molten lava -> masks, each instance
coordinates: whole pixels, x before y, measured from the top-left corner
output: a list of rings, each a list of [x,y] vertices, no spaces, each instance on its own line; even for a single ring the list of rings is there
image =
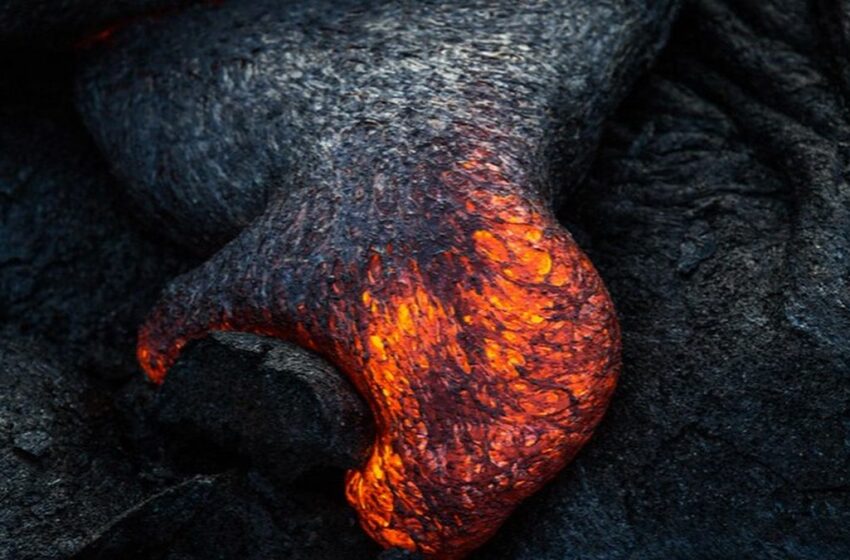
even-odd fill
[[[186,342],[211,330],[241,330],[285,338],[321,353],[347,375],[370,404],[377,424],[377,437],[365,466],[347,473],[347,498],[359,514],[364,529],[382,545],[421,551],[426,558],[460,558],[490,538],[517,504],[552,478],[582,448],[604,412],[616,382],[619,365],[619,331],[611,299],[591,263],[539,199],[508,180],[486,151],[477,150],[437,177],[435,214],[415,223],[431,231],[400,231],[381,243],[352,236],[324,247],[346,242],[364,245],[359,262],[345,262],[346,251],[328,254],[297,254],[299,245],[276,239],[310,227],[310,220],[299,220],[296,201],[255,226],[254,240],[263,238],[264,249],[245,254],[254,241],[236,242],[227,257],[179,281],[154,311],[141,333],[137,356],[150,379],[160,384]],[[286,280],[305,276],[310,291],[291,294]],[[275,220],[291,220],[288,230],[270,228]],[[223,262],[236,257],[243,263],[238,268]]]

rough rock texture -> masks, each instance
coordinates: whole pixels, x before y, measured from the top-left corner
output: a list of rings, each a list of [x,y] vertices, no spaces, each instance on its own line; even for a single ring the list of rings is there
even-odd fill
[[[255,417],[263,426],[240,424],[240,410],[219,408],[222,418],[229,412],[235,433],[251,440],[247,450],[275,459],[272,464],[258,459],[270,474],[303,472],[288,489],[278,489],[246,469],[247,462],[228,438],[202,440],[222,425],[197,429],[195,463],[187,461],[171,430],[160,432],[151,418],[157,410],[153,390],[143,383],[133,356],[138,323],[164,282],[192,263],[192,259],[140,230],[133,216],[115,200],[117,185],[71,110],[70,79],[74,66],[70,58],[37,54],[2,57],[5,76],[0,86],[0,312],[4,339],[20,341],[0,344],[0,560],[29,560],[70,557],[89,543],[92,554],[107,537],[114,547],[121,545],[111,528],[163,503],[153,497],[171,487],[190,488],[193,474],[236,470],[226,475],[210,474],[216,481],[214,499],[187,493],[186,511],[160,510],[161,525],[139,525],[133,530],[151,539],[141,551],[127,544],[123,558],[269,558],[268,551],[283,551],[277,558],[374,558],[378,549],[358,527],[353,513],[342,498],[342,471],[305,468],[325,448],[328,464],[353,454],[359,436],[346,437],[371,428],[355,396],[334,378],[323,381],[312,376],[327,372],[327,366],[310,363],[301,349],[278,348],[265,359],[273,366],[289,368],[273,380],[247,377],[267,390],[254,401]],[[269,419],[268,414],[301,413],[287,429],[292,438],[278,438],[267,430],[286,424],[286,416]],[[162,419],[176,419],[178,400],[163,394]],[[216,396],[213,386],[181,394],[181,398]],[[298,385],[283,376],[292,368],[310,382]],[[184,420],[204,421],[193,410],[184,412]],[[114,382],[131,375],[130,381],[117,389]],[[104,388],[92,376],[111,378]],[[311,428],[305,432],[294,431],[299,423]],[[293,452],[296,438],[305,449]],[[41,339],[37,347],[24,338]],[[319,427],[321,417],[334,420]],[[187,513],[194,523],[180,522]],[[348,556],[336,555],[340,546]]]
[[[194,477],[164,490],[132,508],[102,530],[75,556],[75,560],[111,560],[115,558],[128,558],[150,560],[230,559],[263,560],[278,558],[297,560],[362,560],[375,558],[379,551],[357,525],[355,515],[340,499],[338,487],[335,496],[329,491],[327,481],[321,481],[322,488],[308,482],[290,488],[276,488],[256,472],[249,471]]]
[[[346,493],[367,532],[385,546],[415,548],[429,557],[458,558],[490,537],[517,503],[540,487],[577,453],[603,414],[619,369],[619,333],[610,300],[596,272],[550,211],[557,185],[573,186],[582,174],[602,120],[661,41],[675,2],[607,3],[555,0],[523,3],[503,2],[304,3],[287,6],[265,1],[188,11],[174,19],[129,29],[81,77],[80,105],[104,150],[130,185],[132,197],[178,239],[201,248],[216,245],[239,229],[271,199],[262,216],[205,265],[171,284],[140,333],[139,359],[151,379],[160,382],[186,342],[213,330],[242,330],[285,338],[321,353],[349,377],[373,408],[378,432],[367,463],[348,473]]]
[[[88,34],[99,31],[104,27],[124,19],[167,9],[173,9],[189,3],[191,0],[4,0],[0,5],[0,48],[7,48],[13,50],[26,49],[66,49]]]
[[[378,548],[359,528],[353,511],[342,499],[342,470],[316,468],[322,464],[355,460],[347,449],[368,437],[352,435],[358,427],[339,428],[341,419],[369,424],[344,409],[353,408],[364,414],[364,406],[349,389],[332,389],[341,380],[332,372],[323,381],[316,378],[326,371],[319,365],[306,369],[305,353],[243,335],[216,336],[232,355],[238,351],[265,358],[266,368],[277,368],[274,378],[265,381],[266,397],[254,396],[252,404],[241,409],[218,407],[219,412],[248,443],[237,446],[221,426],[213,422],[196,433],[194,465],[179,455],[154,449],[173,436],[168,431],[150,443],[134,439],[126,426],[125,413],[115,408],[110,392],[88,381],[83,374],[64,371],[45,358],[46,351],[29,343],[7,342],[14,334],[4,335],[0,350],[0,515],[0,560],[38,560],[70,558],[225,558],[356,559],[376,557]],[[177,396],[161,395],[160,415],[174,415],[175,400],[197,407],[198,390]],[[239,452],[261,452],[263,445],[269,457],[254,460],[276,479],[273,483],[238,459]],[[326,415],[334,408],[333,425],[322,431],[310,417],[310,410]],[[195,346],[210,349],[209,358],[221,358],[222,350],[209,342]],[[284,368],[301,377],[306,389],[286,380]],[[246,386],[255,387],[251,373],[264,371],[255,364],[246,373]],[[182,373],[191,368],[197,355],[190,349]],[[184,417],[189,422],[206,420],[188,411]],[[210,451],[216,444],[221,445],[222,462]],[[192,477],[192,469],[217,473]],[[263,414],[291,414],[262,421]],[[203,390],[207,396],[222,398],[208,387]],[[180,368],[175,373],[176,385],[181,385]],[[281,441],[299,448],[281,449]],[[204,379],[219,380],[214,371]],[[339,442],[339,449],[326,448]]]
[[[428,153],[437,138],[452,144],[458,126],[489,134],[495,144],[505,135],[521,136],[527,157],[547,151],[545,170],[531,164],[525,172],[571,186],[580,181],[604,120],[637,74],[663,43],[675,3],[671,0],[541,1],[518,3],[466,2],[285,2],[257,0],[189,10],[183,15],[120,31],[108,47],[94,51],[80,79],[79,105],[94,136],[127,185],[132,201],[176,241],[207,254],[234,236],[262,211],[273,193],[293,190],[315,179],[314,169],[330,159],[340,164],[338,150],[345,139],[388,160]],[[351,165],[375,165],[359,157]],[[358,134],[369,134],[370,140],[355,140]]]
[[[629,99],[607,131],[590,179],[569,199],[564,213],[613,291],[624,329],[624,374],[608,417],[579,459],[540,494],[524,504],[478,558],[513,559],[844,559],[850,556],[850,414],[848,410],[847,213],[846,14],[833,2],[692,0],[662,61]],[[81,558],[376,558],[378,550],[355,525],[354,516],[341,499],[341,472],[319,471],[277,487],[249,467],[251,450],[233,451],[240,441],[212,416],[179,409],[179,399],[214,395],[216,387],[197,386],[185,394],[163,394],[163,412],[184,414],[199,425],[199,464],[145,453],[161,439],[142,418],[151,397],[140,382],[126,398],[138,398],[138,415],[115,424],[110,403],[89,382],[44,363],[44,351],[21,347],[0,349],[0,559],[67,557],[99,526]],[[64,352],[85,340],[73,332],[100,332],[84,320],[58,333],[52,318],[69,316],[66,305],[83,310],[101,282],[70,289],[79,271],[54,275],[32,292],[33,305],[18,296],[14,257],[0,266],[1,312],[20,310],[3,321],[28,327]],[[6,139],[0,159],[16,156],[4,169],[14,169],[23,158],[41,176],[67,157],[33,157],[67,129],[42,114],[36,119],[14,116],[14,142]],[[13,251],[22,235],[33,239],[92,201],[78,195],[44,218],[10,228],[0,250]],[[5,78],[0,91],[26,101],[46,95],[51,112],[65,113],[64,92]],[[63,166],[45,193],[65,192],[63,176],[88,185],[89,178]],[[37,245],[39,255],[84,226],[79,223]],[[86,259],[109,247],[112,233],[91,241]],[[131,329],[123,336],[102,338],[104,348],[127,348]],[[25,203],[31,213],[55,199],[39,195]],[[16,184],[17,171],[4,172],[3,189]],[[407,554],[389,550],[381,558],[406,558]],[[93,297],[109,307],[122,299]],[[42,60],[25,73],[47,71]],[[125,299],[150,298],[130,289]],[[220,458],[208,438],[223,443]]]
[[[310,469],[323,465],[350,469],[363,462],[373,437],[372,420],[367,407],[340,373],[306,350],[277,340],[238,333],[215,333],[188,347],[157,397],[156,417],[184,456],[197,453],[198,446],[214,446],[231,454],[238,454],[279,482],[290,482]]]
[[[124,427],[134,442],[145,477],[157,482],[158,493],[150,493],[104,525],[74,559],[137,558],[141,559],[240,558],[259,560],[270,558],[305,559],[372,559],[378,555],[378,546],[364,534],[343,495],[343,469],[359,462],[371,439],[371,420],[364,404],[339,374],[305,350],[278,341],[239,333],[217,333],[189,347],[166,385],[152,398],[150,388],[136,387],[123,395],[124,408],[133,409],[126,401],[135,398],[135,426]]]
[[[422,558],[421,554],[401,549],[389,549],[384,551],[378,556],[377,560],[421,560]]]
[[[850,368],[849,321],[850,213],[847,45],[848,12],[832,2],[699,0],[690,3],[657,69],[638,88],[609,128],[589,183],[576,194],[565,215],[584,226],[593,244],[591,252],[617,302],[624,334],[624,373],[609,414],[591,445],[552,486],[524,506],[480,557],[505,559],[746,558],[840,559],[850,557]]]
[[[0,491],[0,560],[61,559],[78,550],[95,530],[142,497],[145,487],[123,447],[120,427],[113,423],[114,413],[108,394],[95,388],[82,375],[63,371],[46,358],[44,348],[12,341],[10,333],[4,333],[0,347]]]
[[[119,187],[70,109],[69,94],[70,60],[60,58],[56,61],[10,57],[4,60],[5,78],[0,90],[0,321],[26,335],[45,339],[62,358],[77,366],[110,377],[124,377],[138,371],[133,361],[136,332],[143,316],[166,281],[192,265],[192,259],[140,232],[131,215],[115,202]]]

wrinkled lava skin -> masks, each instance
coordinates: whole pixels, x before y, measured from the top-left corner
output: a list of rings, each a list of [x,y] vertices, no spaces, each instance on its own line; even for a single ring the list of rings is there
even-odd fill
[[[380,243],[361,238],[343,205],[332,237],[301,253],[313,243],[291,243],[287,240],[312,237],[311,227],[330,209],[317,191],[318,204],[300,203],[301,196],[273,209],[246,235],[239,238],[205,266],[177,282],[146,324],[140,336],[139,358],[151,379],[159,383],[185,343],[212,330],[239,330],[285,338],[321,353],[348,375],[369,402],[377,422],[377,437],[366,465],[347,476],[347,496],[368,533],[381,544],[419,550],[429,557],[459,558],[488,539],[517,504],[558,473],[587,440],[606,409],[619,369],[619,330],[611,300],[592,265],[544,204],[504,178],[498,165],[480,151],[431,180],[430,194],[418,200],[400,201],[410,222]]]
[[[672,11],[670,1],[607,4],[586,0],[537,0],[533,2],[282,3],[260,0],[190,11],[184,17],[119,32],[81,75],[81,108],[98,141],[128,183],[128,193],[159,228],[188,245],[207,250],[222,238],[233,239],[200,268],[174,281],[140,332],[138,356],[149,377],[160,384],[186,343],[212,330],[244,331],[284,338],[320,353],[349,377],[370,404],[378,433],[367,463],[347,476],[347,495],[368,534],[384,546],[418,550],[429,558],[460,558],[492,536],[516,505],[551,479],[581,449],[604,413],[619,371],[619,331],[613,306],[599,275],[551,211],[560,186],[576,184],[590,159],[598,122],[613,108],[648,53],[660,43],[658,29]],[[619,78],[604,83],[591,78],[596,71]]]

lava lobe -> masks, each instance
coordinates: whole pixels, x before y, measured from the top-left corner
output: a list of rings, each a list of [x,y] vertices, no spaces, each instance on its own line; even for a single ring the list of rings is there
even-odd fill
[[[138,358],[151,379],[160,384],[186,343],[213,330],[244,331],[287,339],[318,352],[349,377],[371,406],[378,433],[367,462],[347,475],[347,495],[367,532],[382,545],[417,550],[429,558],[460,558],[492,536],[516,505],[551,479],[587,441],[607,406],[620,367],[619,331],[612,302],[594,267],[553,215],[556,192],[581,180],[602,122],[659,41],[675,2],[647,0],[612,11],[591,0],[545,0],[487,3],[487,8],[449,1],[380,3],[254,1],[186,11],[179,17],[120,31],[106,50],[90,53],[79,83],[81,112],[141,211],[162,233],[205,254],[231,240],[198,269],[178,279],[167,289],[140,332]]]
[[[287,199],[200,269],[174,283],[141,332],[138,356],[149,377],[160,384],[185,343],[212,330],[237,330],[289,339],[322,354],[348,376],[371,405],[378,433],[367,463],[347,475],[347,496],[368,533],[381,544],[418,550],[433,558],[459,558],[488,539],[520,501],[540,488],[570,460],[590,436],[605,409],[615,385],[619,364],[619,330],[611,300],[591,263],[539,199],[505,179],[497,159],[479,149],[438,175],[421,179],[429,186],[418,199],[400,200],[387,211],[407,216],[399,229],[358,231],[357,219],[369,207],[373,218],[381,216],[379,188],[368,197],[355,186],[343,204],[317,192]],[[326,232],[319,226],[330,214],[334,225]]]

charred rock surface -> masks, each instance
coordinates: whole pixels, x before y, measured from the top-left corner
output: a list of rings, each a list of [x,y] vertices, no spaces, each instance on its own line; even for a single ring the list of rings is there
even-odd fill
[[[850,347],[847,343],[850,211],[848,155],[847,7],[837,2],[733,1],[699,0],[690,2],[658,67],[642,82],[608,130],[589,182],[573,199],[565,218],[583,225],[593,242],[591,254],[612,291],[623,325],[624,369],[620,386],[602,429],[572,467],[544,492],[528,502],[480,557],[513,559],[726,558],[844,559],[850,552]]]
[[[4,332],[0,348],[0,490],[0,559],[63,559],[80,549],[93,532],[143,496],[145,487],[124,450],[120,428],[114,422],[114,411],[108,394],[95,388],[81,375],[68,372],[54,365],[43,348],[22,342],[12,342],[14,335]]]
[[[261,350],[243,340],[238,349],[279,371],[274,384],[250,375],[264,369],[226,373],[244,376],[260,393],[252,400],[254,417],[244,411],[190,399],[233,397],[209,361],[203,365],[212,375],[194,372],[198,379],[221,382],[201,390],[179,374],[196,364],[189,351],[186,364],[176,369],[175,384],[187,390],[181,397],[167,392],[156,402],[150,388],[133,379],[119,387],[113,382],[139,373],[134,357],[137,325],[164,282],[192,263],[191,257],[144,232],[117,199],[117,184],[71,111],[69,81],[74,61],[36,54],[31,57],[4,57],[5,79],[0,87],[0,307],[5,339],[20,341],[1,345],[0,364],[0,560],[20,560],[99,556],[109,558],[119,549],[123,558],[267,558],[271,550],[291,559],[374,558],[378,549],[357,525],[355,515],[341,497],[343,472],[309,467],[317,463],[348,465],[371,426],[356,395],[335,377],[323,378],[330,371],[300,349],[260,342]],[[191,464],[177,449],[172,429],[161,430],[156,415],[163,422],[197,422],[196,460]],[[197,491],[192,472],[208,473],[210,494]],[[248,468],[254,459],[276,478],[273,485]],[[110,378],[107,388],[99,385],[95,377]],[[217,357],[210,341],[199,345]],[[276,427],[291,435],[270,434]],[[177,502],[185,511],[164,506]],[[219,416],[200,414],[217,408]],[[291,414],[270,420],[270,413]],[[195,409],[179,412],[180,403]],[[129,526],[134,539],[121,532]],[[41,346],[24,339],[41,339]],[[300,385],[286,375],[300,377]]]
[[[259,560],[282,558],[297,560],[357,560],[375,558],[378,553],[377,547],[359,528],[354,514],[338,494],[334,497],[325,489],[309,488],[309,484],[284,488],[273,486],[256,472],[248,471],[194,477],[168,488],[131,508],[103,529],[75,556],[74,560],[110,560],[116,558],[155,560],[177,560],[209,558]]]
[[[552,205],[558,185],[573,186],[583,172],[601,121],[662,40],[674,3],[605,4],[568,1],[466,5],[447,2],[384,4],[298,4],[289,8],[265,1],[188,12],[170,21],[125,31],[117,47],[102,53],[81,77],[80,104],[100,144],[131,186],[131,196],[178,238],[202,250],[222,243],[265,207],[265,213],[205,265],[172,283],[140,334],[139,359],[151,379],[160,383],[186,343],[212,330],[241,330],[289,339],[321,353],[345,372],[368,401],[376,418],[377,436],[366,464],[348,474],[346,492],[366,531],[383,545],[417,549],[429,557],[458,558],[490,537],[517,503],[553,476],[584,444],[604,412],[619,369],[619,331],[608,296],[592,265],[553,216]]]
[[[363,533],[342,494],[342,470],[317,469],[316,465],[336,463],[346,465],[355,459],[351,434],[369,423],[346,411],[351,407],[365,414],[365,409],[350,389],[336,387],[338,375],[319,380],[327,366],[317,366],[300,350],[242,335],[219,335],[195,348],[209,348],[208,359],[221,358],[222,350],[210,347],[214,341],[231,354],[242,352],[276,370],[276,376],[259,389],[268,389],[245,408],[211,407],[222,415],[217,419],[187,413],[183,419],[200,425],[194,464],[168,449],[154,449],[174,436],[167,431],[146,443],[127,427],[127,413],[114,405],[113,393],[89,381],[85,375],[58,368],[43,349],[28,342],[11,342],[17,335],[5,332],[0,350],[0,508],[0,560],[115,558],[153,559],[218,558],[363,559],[377,556],[377,546]],[[160,416],[175,419],[174,400],[198,407],[191,399],[202,395],[191,389],[180,396],[161,395]],[[333,424],[322,429],[307,417],[314,410],[334,411]],[[254,460],[276,479],[272,482],[235,456],[246,449]],[[197,355],[190,347],[185,364],[175,368],[176,386]],[[251,409],[251,405],[291,415],[261,423],[263,411]],[[300,376],[306,389],[286,380],[285,373]],[[251,372],[264,370],[253,363],[251,371],[230,373],[247,374],[247,386],[253,386]],[[248,441],[237,447],[229,438],[233,431]],[[219,461],[210,448],[219,444],[227,459]],[[213,421],[223,419],[231,423],[229,432]],[[208,386],[202,394],[221,400]],[[298,446],[281,451],[281,441]],[[369,440],[361,434],[361,453]],[[344,430],[339,424],[347,418],[351,424]],[[137,455],[153,449],[155,457]],[[192,470],[211,473],[193,477]],[[287,441],[286,432],[300,431]],[[259,458],[263,445],[269,457]],[[207,379],[216,380],[215,369]]]
[[[125,377],[139,371],[133,362],[136,333],[143,316],[165,283],[193,263],[191,258],[141,232],[129,213],[116,201],[119,187],[85,132],[70,110],[68,72],[36,60],[14,62],[5,67],[8,80],[0,90],[0,321],[23,334],[44,339],[64,360],[87,371],[114,378]],[[44,73],[40,75],[26,67],[33,63]]]
[[[456,128],[468,127],[476,135],[486,130],[496,143],[505,135],[520,136],[529,157],[548,152],[524,171],[530,175],[556,176],[553,185],[575,186],[583,176],[603,121],[664,41],[676,1],[665,0],[591,2],[584,0],[514,3],[468,2],[453,8],[449,2],[279,2],[256,0],[215,7],[196,7],[179,17],[150,22],[117,32],[108,48],[93,50],[80,80],[78,103],[94,136],[127,186],[131,200],[174,241],[208,254],[245,228],[281,190],[288,193],[315,181],[315,168],[340,157],[333,151],[350,136],[364,134],[369,138],[350,141],[366,156],[345,166],[367,166],[381,155],[385,160],[434,157],[435,140],[456,135]],[[349,171],[365,175],[368,168]],[[549,57],[538,56],[547,47]]]
[[[0,4],[0,47],[14,50],[27,49],[68,49],[76,42],[84,38],[89,34],[103,31],[104,27],[126,19],[164,10],[173,9],[189,4],[192,0],[111,0],[106,2],[99,0],[6,0]]]
[[[229,454],[237,454],[278,482],[290,482],[317,466],[356,467],[365,460],[368,447],[373,439],[373,422],[366,405],[342,375],[311,353],[296,346],[273,339],[238,333],[216,333],[188,346],[157,397],[154,416],[171,439],[177,456],[197,454],[199,445],[218,448]]]

